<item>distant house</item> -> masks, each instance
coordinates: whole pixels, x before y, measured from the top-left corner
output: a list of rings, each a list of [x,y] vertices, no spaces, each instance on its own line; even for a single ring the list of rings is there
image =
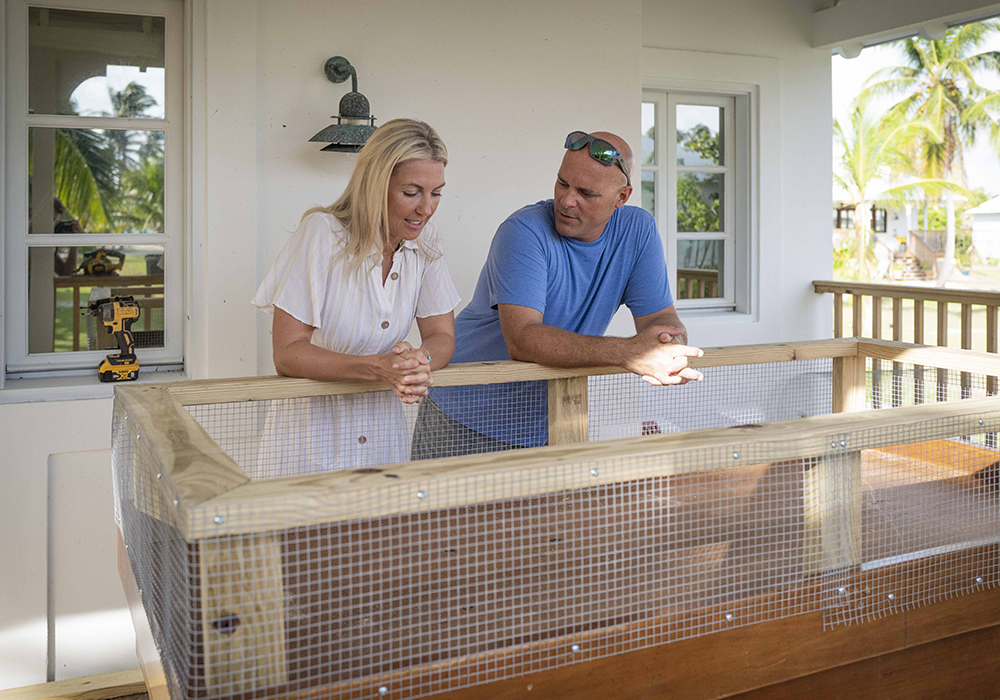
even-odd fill
[[[971,220],[973,246],[981,258],[988,260],[1000,260],[1000,197],[995,197],[972,209],[965,213],[970,216]]]

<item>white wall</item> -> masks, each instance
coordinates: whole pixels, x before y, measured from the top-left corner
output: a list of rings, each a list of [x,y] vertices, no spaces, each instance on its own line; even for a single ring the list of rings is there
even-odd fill
[[[321,152],[308,138],[328,124],[346,87],[326,82],[321,68],[328,57],[343,54],[358,67],[360,85],[380,123],[399,115],[425,119],[437,128],[450,148],[446,195],[437,214],[451,268],[463,298],[469,299],[496,226],[516,207],[550,196],[565,134],[572,129],[608,129],[638,140],[642,46],[773,57],[781,64],[780,168],[760,175],[779,188],[780,216],[762,235],[770,255],[761,262],[761,278],[769,280],[759,323],[728,327],[688,320],[693,339],[703,346],[827,337],[831,328],[831,301],[812,293],[810,281],[830,277],[830,57],[828,51],[809,49],[810,15],[819,0],[582,0],[512,0],[505,3],[317,0],[187,0],[193,31],[191,186],[193,194],[188,364],[193,377],[220,377],[272,372],[268,319],[248,304],[259,282],[306,207],[332,201],[346,183],[354,157]],[[47,459],[53,453],[109,447],[111,402],[106,400],[0,405],[0,689],[46,680],[46,585]]]
[[[47,617],[47,584],[48,456],[54,453],[107,448],[110,444],[111,400],[94,400],[0,405],[0,563],[0,689],[42,682],[46,680]],[[114,516],[96,507],[89,512],[95,521]]]
[[[359,91],[367,96],[379,124],[397,116],[424,119],[438,130],[450,150],[445,196],[435,217],[444,235],[445,252],[463,302],[469,301],[495,228],[516,208],[551,196],[566,133],[575,129],[612,131],[638,137],[640,81],[640,1],[513,0],[501,3],[455,1],[430,3],[395,0],[374,3],[296,1],[260,4],[258,23],[257,120],[258,130],[258,273],[262,278],[307,207],[333,202],[347,183],[355,156],[323,152],[307,139],[328,124],[348,86],[329,83],[321,71],[327,57],[345,55],[358,70]],[[272,372],[268,315],[259,314],[258,365],[262,372]],[[611,31],[604,19],[610,12],[616,18]]]
[[[1000,213],[987,213],[972,215],[972,240],[975,248],[982,259],[1000,259]]]

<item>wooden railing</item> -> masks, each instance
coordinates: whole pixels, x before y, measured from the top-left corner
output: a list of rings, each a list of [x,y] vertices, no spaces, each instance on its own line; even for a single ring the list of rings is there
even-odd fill
[[[974,349],[974,337],[983,336],[975,345],[989,353],[998,352],[998,308],[1000,304],[1000,292],[932,288],[928,287],[825,281],[813,281],[815,293],[833,293],[834,311],[834,338],[843,338],[849,326],[848,336],[886,339],[955,348],[956,343],[950,339],[950,318],[953,304],[958,308],[959,331],[957,345],[963,349]],[[927,337],[926,323],[930,305],[936,306],[932,317],[935,327],[934,338]],[[998,377],[987,376],[987,394],[998,394]],[[971,375],[964,371],[960,377],[964,394],[971,384]],[[876,380],[883,368],[881,360],[873,359],[872,371]],[[889,323],[885,323],[884,299],[891,299],[891,315]],[[873,381],[873,399],[879,406],[879,381]],[[850,325],[846,320],[845,296],[850,298]],[[893,363],[894,378],[900,370],[900,363]],[[943,390],[945,379],[941,376],[939,391]],[[917,366],[915,373],[921,372],[922,368]]]
[[[943,230],[910,230],[911,238],[911,242],[914,237],[918,238],[931,250],[940,253],[944,252],[947,232]]]
[[[923,268],[931,273],[931,277],[936,278],[938,271],[938,251],[928,245],[918,232],[912,232],[909,244],[909,249]]]
[[[677,299],[693,299],[718,298],[718,270],[685,268],[677,268]]]
[[[150,308],[162,308],[162,298],[154,298],[163,296],[164,275],[154,275],[125,276],[107,275],[93,275],[57,276],[52,280],[57,299],[59,289],[66,288],[72,289],[72,350],[77,351],[81,350],[80,337],[80,319],[85,310],[86,305],[81,305],[81,288],[105,287],[110,289],[111,296],[126,295],[140,296],[139,303],[144,312],[142,316],[143,330],[152,330]],[[113,347],[113,343],[106,346]]]

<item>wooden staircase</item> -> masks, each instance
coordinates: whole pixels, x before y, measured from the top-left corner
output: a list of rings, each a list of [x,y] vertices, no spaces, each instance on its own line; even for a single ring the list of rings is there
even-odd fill
[[[898,267],[893,274],[894,279],[899,282],[924,281],[934,278],[931,272],[923,268],[917,259],[910,251],[896,255],[894,262]]]

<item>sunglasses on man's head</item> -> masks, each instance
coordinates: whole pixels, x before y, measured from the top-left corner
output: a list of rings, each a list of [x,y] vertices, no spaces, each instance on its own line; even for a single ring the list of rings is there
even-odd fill
[[[589,156],[607,166],[617,164],[627,179],[627,185],[631,187],[630,175],[624,159],[620,152],[610,143],[585,132],[575,131],[568,135],[565,144],[565,148],[574,151],[580,150],[589,144]]]

